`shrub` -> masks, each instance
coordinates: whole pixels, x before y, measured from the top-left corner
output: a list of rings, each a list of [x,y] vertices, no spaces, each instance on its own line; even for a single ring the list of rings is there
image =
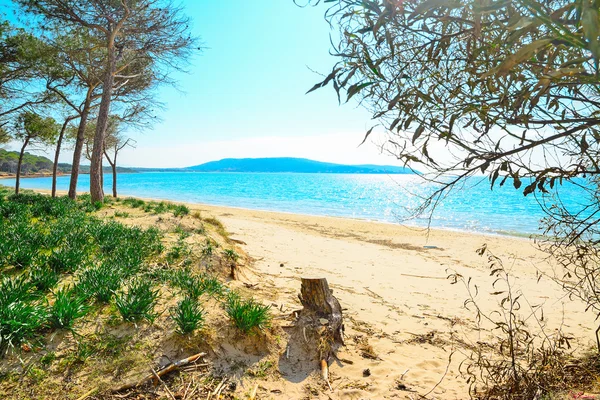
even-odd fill
[[[237,328],[246,334],[254,334],[259,331],[269,327],[271,318],[270,311],[270,306],[266,306],[259,303],[252,299],[243,300],[237,293],[231,292],[226,300],[225,309],[227,314]]]
[[[121,278],[120,274],[116,273],[108,264],[103,264],[99,266],[86,269],[81,275],[78,287],[79,292],[86,296],[93,297],[98,301],[102,303],[109,303],[113,295],[120,286]]]
[[[136,279],[130,282],[126,291],[118,293],[115,299],[115,304],[121,315],[125,321],[137,321],[145,319],[151,322],[155,319],[154,307],[158,299],[159,290],[153,290],[151,281],[146,280]]]
[[[197,299],[188,297],[187,296],[176,305],[178,306],[171,308],[171,318],[177,323],[177,332],[181,334],[191,333],[197,329],[201,328],[204,322],[204,313]]]
[[[122,218],[126,218],[130,216],[130,214],[128,212],[116,211],[114,214],[115,217]]]
[[[564,366],[570,356],[570,338],[564,335],[560,329],[548,333],[545,323],[543,311],[540,305],[531,305],[519,290],[513,287],[514,278],[504,266],[501,260],[488,251],[485,246],[478,250],[479,255],[488,254],[488,262],[494,282],[490,287],[494,291],[488,295],[498,298],[497,307],[490,311],[480,307],[478,296],[480,289],[472,281],[455,272],[449,276],[453,284],[461,283],[465,286],[468,296],[463,306],[474,312],[478,331],[485,332],[484,325],[492,328],[494,340],[480,341],[468,346],[465,356],[459,367],[459,371],[469,384],[469,392],[471,398],[484,399],[523,399],[546,398],[556,391],[572,388],[570,381],[574,371],[566,371]]]
[[[68,288],[62,288],[55,293],[55,301],[50,310],[50,323],[55,328],[62,328],[71,329],[75,321],[88,313],[89,309],[86,298],[72,289]]]

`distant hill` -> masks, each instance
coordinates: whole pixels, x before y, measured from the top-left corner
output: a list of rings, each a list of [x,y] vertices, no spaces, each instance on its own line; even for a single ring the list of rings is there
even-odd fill
[[[46,157],[34,155],[26,152],[24,154],[21,172],[24,174],[37,174],[50,173],[52,172],[53,162]],[[0,172],[11,174],[15,174],[17,169],[19,154],[17,151],[9,151],[0,148]]]
[[[53,162],[49,159],[43,156],[34,155],[25,151],[21,171],[23,175],[28,175],[32,174],[39,175],[52,174]],[[11,175],[16,174],[19,156],[19,152],[15,151],[10,151],[0,148],[0,175],[6,174]],[[71,164],[58,163],[58,173],[63,174],[71,173]],[[122,173],[131,173],[136,172],[134,169],[128,168],[117,167],[117,172]],[[90,167],[87,165],[80,165],[80,173],[88,175]],[[104,173],[112,173],[110,166],[103,166]]]
[[[284,172],[307,173],[347,173],[380,174],[409,174],[413,172],[410,169],[401,167],[377,165],[349,165],[321,162],[307,159],[283,157],[284,158],[250,158],[236,159],[230,158],[209,162],[199,165],[188,167],[187,170],[202,172]]]

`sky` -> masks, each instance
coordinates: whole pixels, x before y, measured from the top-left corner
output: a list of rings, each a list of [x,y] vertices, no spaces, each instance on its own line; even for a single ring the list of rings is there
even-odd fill
[[[354,102],[340,105],[331,86],[305,95],[307,90],[322,79],[321,74],[328,74],[337,60],[329,54],[331,29],[323,17],[325,6],[300,8],[291,0],[231,0],[226,2],[205,0],[184,0],[186,14],[192,19],[192,34],[198,36],[204,49],[193,57],[186,73],[172,74],[178,82],[178,88],[165,87],[158,90],[158,98],[167,108],[157,114],[162,120],[143,132],[128,132],[137,142],[136,149],[125,149],[119,154],[121,166],[158,167],[184,167],[229,157],[303,157],[324,161],[351,164],[369,163],[399,165],[392,157],[381,155],[376,144],[368,142],[358,148],[366,131],[374,124],[369,113]],[[60,162],[71,162],[71,152],[65,151]]]

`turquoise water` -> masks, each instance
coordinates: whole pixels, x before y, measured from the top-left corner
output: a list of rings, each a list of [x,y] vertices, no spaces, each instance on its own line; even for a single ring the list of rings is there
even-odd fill
[[[432,191],[434,186],[424,183],[419,177],[412,175],[317,174],[271,173],[213,173],[154,172],[119,175],[119,195],[151,198],[304,214],[349,217],[426,227],[429,222],[428,214],[412,219],[410,214],[421,202],[421,197]],[[508,185],[490,191],[488,181],[482,178],[471,178],[465,186],[455,191],[436,208],[430,220],[432,227],[446,228],[488,233],[518,234],[525,235],[538,232],[539,222],[544,215],[534,196],[525,197]],[[562,201],[575,207],[582,194],[573,186],[563,186],[561,192]],[[28,178],[22,180],[22,187],[33,189],[51,189],[51,178]],[[81,175],[78,188],[85,192],[89,186],[89,175]],[[58,177],[58,190],[68,190],[69,176]],[[111,193],[112,177],[105,175],[106,194]],[[14,179],[2,179],[0,184],[14,186]]]

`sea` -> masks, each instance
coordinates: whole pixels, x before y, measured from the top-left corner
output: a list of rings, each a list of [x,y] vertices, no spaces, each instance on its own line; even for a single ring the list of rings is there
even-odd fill
[[[471,177],[426,210],[421,209],[426,198],[438,188],[435,184],[427,182],[417,175],[274,173],[211,173],[189,172],[143,172],[139,173],[123,173],[118,176],[118,193],[121,198],[128,196],[301,214],[354,218],[420,227],[440,228],[472,232],[518,236],[528,236],[541,233],[540,222],[546,215],[540,203],[550,206],[555,199],[550,196],[525,196],[508,183],[502,187],[495,186],[491,191],[488,179],[484,177]],[[582,207],[585,201],[582,191],[577,185],[565,184],[559,188],[561,202],[574,209]],[[51,178],[22,178],[20,187],[31,189],[51,189]],[[82,193],[89,189],[89,175],[80,175],[78,188]],[[57,177],[57,190],[68,190],[69,176]],[[104,180],[106,194],[111,195],[112,175],[106,174]],[[0,185],[14,186],[15,179],[0,179]]]

